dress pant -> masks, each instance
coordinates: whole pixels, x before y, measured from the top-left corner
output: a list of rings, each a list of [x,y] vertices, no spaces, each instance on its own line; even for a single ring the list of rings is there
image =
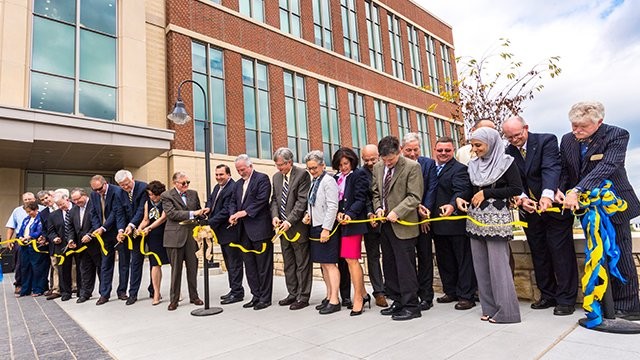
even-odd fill
[[[50,256],[50,260],[49,279],[49,283],[50,289],[53,293],[60,294],[60,283],[59,285],[60,277],[60,269],[58,264],[58,260],[55,256]]]
[[[298,301],[307,302],[309,301],[312,284],[312,263],[310,259],[309,244],[308,238],[302,242],[299,240],[295,242],[291,242],[285,239],[281,238],[281,245],[284,267],[285,281],[289,297],[293,297]],[[299,236],[308,237],[307,232]]]
[[[230,247],[229,244],[221,244],[222,255],[227,269],[229,286],[231,295],[242,298],[244,297],[243,276],[243,268],[242,253],[238,248]]]
[[[613,276],[609,276],[614,302],[615,309],[630,312],[640,312],[640,303],[638,295],[638,276],[634,261],[632,250],[632,238],[629,223],[617,224],[613,223],[616,233],[616,241],[620,251],[620,258],[617,267],[620,273],[626,281],[626,285]]]
[[[380,238],[381,236],[379,232],[370,232],[364,235],[364,241],[367,260],[367,267],[369,280],[373,289],[373,295],[385,295],[382,270],[380,262]]]
[[[82,275],[81,278],[81,285],[79,290],[80,296],[88,299],[91,298],[95,285],[96,277],[100,278],[101,266],[101,254],[99,253],[92,254],[85,250],[79,254],[77,254],[80,261],[80,267]]]
[[[126,242],[118,244],[114,236],[111,240],[103,237],[107,251],[107,255],[102,254],[102,259],[100,275],[100,287],[99,289],[101,297],[110,298],[112,289],[113,275],[115,263],[115,253],[118,252],[118,263],[119,283],[116,291],[118,296],[126,295],[126,291],[128,282],[130,256],[130,252],[127,248]]]
[[[244,229],[241,228],[240,243],[246,250],[252,250],[261,251],[265,243],[267,248],[262,254],[257,254],[252,252],[242,253],[242,258],[244,263],[247,280],[254,300],[265,303],[271,303],[272,299],[273,281],[273,245],[269,238],[261,241],[251,241],[248,237]]]
[[[198,260],[195,253],[198,250],[196,242],[192,238],[188,238],[184,246],[176,248],[170,247],[165,248],[170,261],[171,271],[170,302],[178,304],[180,298],[183,263],[186,268],[187,282],[190,302],[199,298],[197,288],[197,282]]]
[[[49,263],[48,255],[36,252],[30,245],[24,247],[20,250],[21,264],[20,272],[21,278],[21,295],[38,294],[43,294],[47,286],[47,276],[46,269],[48,269]]]
[[[21,250],[22,246],[20,246],[16,243],[13,247],[12,252],[14,255],[14,263],[15,261],[14,273],[15,275],[14,284],[16,287],[21,286],[22,282],[21,261]]]
[[[453,235],[449,236],[441,235],[434,235],[434,241],[436,252],[437,265],[443,288],[445,294],[467,300],[473,300],[477,289],[477,284],[473,264],[469,238],[464,235]]]
[[[418,306],[418,283],[416,269],[416,246],[417,238],[405,239],[398,239],[395,234],[390,223],[383,223],[381,226],[381,245],[383,257],[383,267],[385,278],[385,287],[386,295],[394,301],[399,302],[400,306],[414,312],[419,311]]]
[[[574,306],[578,291],[578,271],[573,236],[573,228],[574,216],[560,219],[545,213],[541,214],[534,214],[524,216],[529,225],[524,229],[531,252],[537,286],[541,293],[541,299],[555,299],[558,304]]]
[[[421,300],[432,301],[434,297],[433,282],[434,275],[432,237],[431,232],[425,233],[421,231],[417,239],[416,246],[417,260],[418,295]]]
[[[141,237],[136,237],[132,239],[133,245],[133,250],[130,251],[131,256],[130,267],[130,272],[129,297],[137,298],[141,283],[144,261],[145,258],[140,251],[140,247]]]
[[[68,256],[67,255],[62,265],[57,265],[59,277],[60,295],[64,296],[65,295],[71,296],[72,292],[72,274],[74,270],[73,267],[73,263],[79,254],[72,254]]]

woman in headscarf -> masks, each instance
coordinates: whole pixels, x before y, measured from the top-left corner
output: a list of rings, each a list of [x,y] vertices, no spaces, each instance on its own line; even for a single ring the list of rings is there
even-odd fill
[[[509,242],[513,237],[512,226],[506,225],[513,221],[509,206],[509,198],[522,194],[522,184],[517,166],[510,155],[505,154],[502,138],[496,130],[489,128],[479,128],[471,134],[470,141],[478,157],[471,160],[468,166],[468,170],[473,187],[474,195],[470,204],[461,198],[456,199],[458,207],[480,222],[490,226],[479,226],[467,219],[467,232],[471,240],[471,246],[474,269],[477,277],[479,297],[483,313],[481,320],[496,323],[515,323],[521,321],[518,301],[509,264]]]

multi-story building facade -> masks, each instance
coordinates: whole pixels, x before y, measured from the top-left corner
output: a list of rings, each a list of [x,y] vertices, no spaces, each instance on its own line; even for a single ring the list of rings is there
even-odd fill
[[[340,146],[352,146],[356,151],[388,134],[400,136],[414,130],[423,136],[423,153],[428,156],[436,136],[449,135],[458,139],[463,125],[450,119],[451,109],[438,95],[439,91],[450,89],[456,77],[452,28],[410,0],[155,0],[135,1],[113,0],[0,0],[0,152],[0,218],[6,219],[24,191],[83,185],[96,173],[111,175],[122,166],[132,170],[137,179],[167,181],[175,169],[189,172],[195,189],[204,191],[204,123],[211,119],[212,163],[231,162],[238,154],[248,153],[262,170],[274,172],[270,156],[277,147],[292,147],[299,162],[309,150],[323,149],[327,158]],[[177,96],[177,85],[184,79],[195,79],[206,91],[206,95],[188,83],[180,93],[194,121],[178,126],[165,120]]]

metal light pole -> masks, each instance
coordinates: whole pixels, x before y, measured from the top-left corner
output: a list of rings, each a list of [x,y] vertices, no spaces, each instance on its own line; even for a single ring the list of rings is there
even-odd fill
[[[211,115],[209,111],[208,100],[206,92],[202,86],[195,81],[190,79],[185,79],[178,86],[178,93],[176,102],[173,111],[167,115],[168,120],[180,125],[190,122],[191,118],[186,110],[185,105],[181,97],[181,87],[186,83],[191,83],[196,85],[202,92],[204,100],[205,112],[207,118],[204,124],[204,140],[206,195],[207,198],[211,192],[211,180],[210,157],[211,142],[210,131]],[[210,307],[209,284],[209,263],[206,256],[207,250],[207,241],[203,241],[203,255],[204,277],[204,308],[194,309],[190,315],[199,316],[206,316],[220,313],[224,310],[219,307]],[[199,225],[207,225],[209,224],[205,221]]]

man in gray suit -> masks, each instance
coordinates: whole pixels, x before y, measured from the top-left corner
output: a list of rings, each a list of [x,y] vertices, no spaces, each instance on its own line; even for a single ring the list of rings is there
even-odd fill
[[[301,222],[307,207],[307,196],[310,185],[310,175],[304,170],[293,165],[293,152],[287,148],[280,148],[275,151],[273,158],[278,171],[272,178],[274,190],[272,194],[270,206],[273,226],[278,232],[285,231],[288,238],[292,238],[299,232],[300,238],[294,242],[289,242],[284,235],[280,236],[281,248],[284,264],[285,280],[288,292],[288,296],[278,302],[280,306],[288,306],[292,310],[298,310],[308,306],[312,281],[312,265],[309,252],[308,227]]]
[[[181,221],[192,219],[207,213],[210,209],[201,207],[199,198],[196,191],[188,189],[190,182],[188,177],[184,172],[178,171],[171,176],[175,188],[165,191],[161,196],[163,208],[167,216],[163,243],[170,261],[171,269],[170,303],[167,309],[171,311],[176,310],[180,296],[183,261],[186,266],[188,287],[190,302],[196,305],[203,305],[203,301],[198,297],[196,280],[198,263],[195,253],[198,249],[196,244],[192,237],[193,225],[179,225]]]

